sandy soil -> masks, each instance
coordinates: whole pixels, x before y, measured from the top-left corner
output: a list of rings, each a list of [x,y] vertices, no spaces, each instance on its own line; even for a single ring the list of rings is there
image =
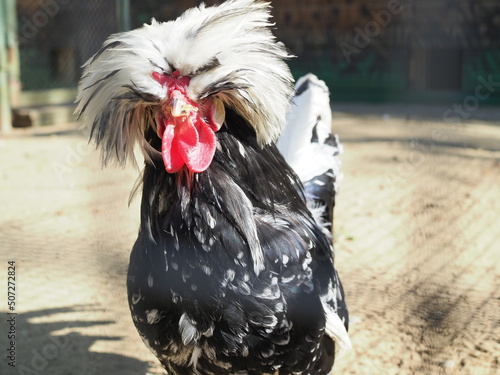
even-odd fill
[[[500,224],[500,127],[478,123],[456,126],[405,116],[372,115],[350,108],[344,109],[362,115],[334,112],[334,125],[345,146],[343,161],[345,176],[338,199],[335,226],[337,265],[345,286],[352,316],[351,335],[354,349],[337,362],[335,373],[363,375],[416,374],[452,374],[491,375],[500,373]],[[129,315],[124,284],[129,252],[138,228],[138,198],[128,207],[128,196],[138,172],[132,168],[122,169],[113,167],[101,170],[99,158],[79,132],[33,136],[18,135],[0,139],[0,203],[0,279],[4,286],[0,291],[0,342],[3,355],[0,361],[0,374],[101,375],[140,375],[164,373],[137,335]],[[16,263],[16,368],[8,367],[7,310],[7,263],[10,259]]]

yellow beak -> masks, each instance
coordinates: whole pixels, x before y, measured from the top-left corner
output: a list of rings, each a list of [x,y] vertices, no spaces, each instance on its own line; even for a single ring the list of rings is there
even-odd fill
[[[172,100],[170,104],[170,111],[172,116],[175,117],[189,116],[192,112],[196,112],[198,108],[196,108],[187,102],[184,98],[177,96],[172,99]]]

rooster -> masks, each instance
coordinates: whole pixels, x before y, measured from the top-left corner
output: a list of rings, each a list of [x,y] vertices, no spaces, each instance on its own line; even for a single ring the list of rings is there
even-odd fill
[[[128,299],[133,321],[142,339],[157,357],[169,374],[330,374],[337,352],[350,346],[347,333],[348,315],[342,286],[335,268],[330,232],[335,190],[340,174],[337,155],[341,151],[337,139],[330,135],[330,113],[326,86],[312,75],[302,78],[294,89],[292,76],[284,61],[290,57],[285,48],[273,35],[269,3],[253,0],[231,0],[212,7],[200,6],[187,11],[174,21],[160,23],[154,20],[140,28],[110,36],[99,51],[86,62],[79,87],[77,112],[90,130],[90,137],[103,152],[103,164],[113,161],[122,164],[133,158],[134,144],[139,144],[146,158],[142,177],[141,223],[138,238],[132,249],[127,279]],[[288,115],[289,124],[280,141],[281,154],[275,143],[284,128],[294,91],[292,110]],[[299,170],[294,171],[283,155]]]

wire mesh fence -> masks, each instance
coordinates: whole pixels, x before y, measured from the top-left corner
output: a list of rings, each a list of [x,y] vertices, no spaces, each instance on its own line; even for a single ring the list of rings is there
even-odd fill
[[[296,76],[312,71],[334,88],[333,100],[398,100],[405,95],[410,101],[413,97],[405,94],[418,91],[469,93],[474,91],[479,76],[487,77],[491,74],[495,83],[500,77],[500,3],[493,1],[456,0],[448,2],[397,0],[272,0],[275,33],[297,57],[288,62]],[[118,9],[119,0],[17,0],[21,77],[24,90],[36,90],[65,87],[75,87],[81,72],[81,66],[99,47],[108,35],[119,30]],[[163,22],[174,19],[187,9],[199,5],[199,0],[126,0],[131,28],[139,27],[153,18]],[[206,5],[212,5],[222,0],[206,0]],[[493,93],[490,98],[500,97],[499,93]]]
[[[24,90],[36,90],[66,87],[75,87],[81,73],[81,66],[99,47],[108,35],[117,31],[116,5],[114,0],[90,0],[86,1],[72,0],[17,0],[17,7],[21,77]]]

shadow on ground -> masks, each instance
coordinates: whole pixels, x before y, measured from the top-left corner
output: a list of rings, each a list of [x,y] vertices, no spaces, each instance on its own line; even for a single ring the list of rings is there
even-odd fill
[[[97,310],[92,306],[75,306],[51,309],[44,309],[16,315],[17,336],[16,341],[16,368],[5,366],[8,373],[2,372],[2,374],[11,375],[17,374],[28,375],[101,375],[105,374],[138,375],[147,373],[148,363],[118,354],[97,352],[92,350],[92,346],[99,340],[110,341],[121,340],[121,336],[87,335],[81,333],[90,328],[95,332],[95,328],[114,323],[110,321],[90,320],[72,320],[72,314],[86,312],[91,316]]]

